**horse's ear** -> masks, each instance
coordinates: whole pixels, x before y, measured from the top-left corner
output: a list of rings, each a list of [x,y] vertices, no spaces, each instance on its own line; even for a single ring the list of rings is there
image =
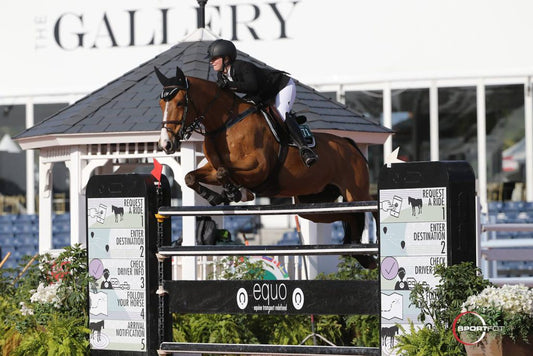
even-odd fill
[[[179,87],[183,88],[187,88],[187,84],[185,76],[182,70],[178,67],[176,67],[176,85]]]
[[[154,70],[158,78],[158,79],[162,85],[166,85],[168,79],[164,74],[159,71],[157,67],[154,66]]]

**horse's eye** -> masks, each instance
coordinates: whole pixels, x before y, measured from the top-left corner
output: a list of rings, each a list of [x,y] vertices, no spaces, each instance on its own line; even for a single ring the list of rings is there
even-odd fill
[[[177,104],[178,108],[179,107],[185,106],[185,105],[184,101],[179,101]]]

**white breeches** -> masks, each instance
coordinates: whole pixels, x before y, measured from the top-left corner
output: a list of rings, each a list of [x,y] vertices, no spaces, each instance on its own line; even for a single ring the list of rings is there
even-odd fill
[[[296,95],[296,86],[292,78],[291,78],[287,84],[276,96],[275,105],[283,121],[285,121],[286,113],[290,112],[294,103]]]

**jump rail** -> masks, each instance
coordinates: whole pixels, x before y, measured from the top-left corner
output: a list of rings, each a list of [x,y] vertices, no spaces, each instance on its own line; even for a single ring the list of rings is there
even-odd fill
[[[164,246],[159,249],[159,254],[163,256],[239,256],[244,254],[252,256],[275,255],[334,255],[349,254],[353,255],[362,254],[377,254],[379,250],[377,244],[352,244],[350,245],[308,245],[280,246],[202,246],[201,250],[195,246],[188,246],[170,247]]]
[[[364,201],[362,202],[324,203],[293,204],[289,205],[231,205],[220,207],[205,207],[195,206],[173,207],[159,207],[159,214],[163,216],[209,216],[234,215],[273,215],[296,214],[312,214],[331,213],[335,212],[340,213],[367,212],[379,211],[377,201]]]
[[[269,354],[274,355],[314,355],[318,354],[329,355],[379,355],[379,348],[367,347],[284,345],[246,344],[192,343],[164,342],[160,336],[160,345],[159,354],[180,353],[238,354],[259,355]],[[160,221],[169,216],[210,216],[233,215],[270,215],[303,214],[344,213],[378,211],[378,205],[376,201],[366,202],[332,203],[299,204],[293,205],[272,205],[268,206],[256,205],[241,205],[217,207],[160,207],[158,211]],[[326,245],[284,246],[203,246],[199,248],[195,246],[184,246],[178,247],[158,246],[158,254],[160,258],[175,256],[195,256],[262,255],[268,254],[285,255],[330,255],[353,254],[377,254],[379,250],[377,244],[353,244],[351,245]],[[167,282],[166,288],[171,287]],[[163,286],[159,288],[164,291]]]
[[[210,343],[176,343],[162,342],[160,350],[165,352],[180,353],[193,353],[226,354],[271,355],[285,355],[289,354],[300,355],[314,355],[318,354],[329,355],[379,355],[379,348],[335,346],[336,347],[326,346],[285,345],[251,344],[232,344]]]

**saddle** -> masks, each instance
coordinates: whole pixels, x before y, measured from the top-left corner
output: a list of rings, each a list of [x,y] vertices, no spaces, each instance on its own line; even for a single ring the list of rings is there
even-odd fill
[[[286,141],[289,146],[297,147],[287,131],[275,107],[273,106],[268,106],[264,108],[259,108],[277,142],[281,144]],[[315,138],[308,125],[306,125],[307,118],[302,115],[296,115],[293,111],[290,115],[295,115],[296,122],[298,123],[303,136],[308,147],[313,148],[316,146]]]

